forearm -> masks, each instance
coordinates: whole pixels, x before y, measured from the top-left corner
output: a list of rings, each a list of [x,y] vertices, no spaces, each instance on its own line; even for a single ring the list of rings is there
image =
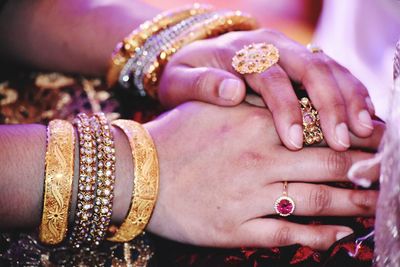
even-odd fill
[[[0,55],[4,58],[38,68],[47,70],[100,75],[105,73],[112,50],[119,41],[142,22],[155,16],[159,11],[140,1],[126,1],[122,0],[110,1],[81,1],[77,0],[67,1],[48,1],[44,0],[34,1],[24,1],[8,1],[0,15]]]
[[[43,203],[44,172],[45,168],[46,138],[46,127],[42,125],[32,125],[0,125],[0,219],[0,229],[23,228],[31,228],[38,227],[40,223]],[[113,128],[115,142],[116,156],[116,172],[114,208],[112,218],[112,222],[118,224],[122,222],[128,212],[133,184],[133,171],[132,158],[128,141],[122,132],[116,128]],[[74,187],[70,211],[70,215],[74,214],[77,195],[77,190],[78,164],[79,160],[76,153],[75,158],[75,171],[73,187]],[[70,221],[74,217],[70,216]]]

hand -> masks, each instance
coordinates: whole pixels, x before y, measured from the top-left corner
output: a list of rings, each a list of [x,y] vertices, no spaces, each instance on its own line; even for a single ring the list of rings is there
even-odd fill
[[[167,106],[175,106],[188,100],[198,100],[224,106],[231,106],[239,104],[244,98],[246,89],[245,82],[257,93],[262,96],[273,116],[278,134],[282,141],[289,149],[296,150],[302,147],[302,118],[299,104],[290,80],[303,84],[315,108],[319,111],[323,133],[329,146],[338,151],[345,151],[350,145],[348,125],[353,133],[359,137],[367,137],[373,132],[373,127],[370,115],[374,113],[374,108],[365,87],[346,69],[334,61],[324,53],[312,53],[303,46],[277,32],[265,29],[247,32],[232,32],[216,38],[196,42],[184,48],[172,57],[161,78],[159,93],[160,101]],[[241,75],[232,68],[231,61],[235,53],[247,44],[265,42],[274,44],[280,51],[280,61],[263,73]]]
[[[180,106],[165,114],[160,118],[145,125],[152,136],[157,147],[160,165],[160,190],[154,211],[148,226],[149,231],[167,238],[194,245],[225,247],[252,246],[260,247],[283,246],[299,243],[318,249],[326,249],[335,241],[351,233],[351,229],[342,226],[328,225],[302,225],[274,218],[264,218],[264,216],[275,214],[273,207],[274,202],[282,193],[284,180],[289,182],[288,193],[296,203],[294,215],[305,216],[369,216],[374,214],[378,191],[371,190],[363,191],[337,188],[319,183],[338,181],[348,181],[346,173],[353,162],[371,158],[374,154],[355,150],[337,152],[325,147],[310,147],[294,152],[282,146],[275,130],[272,115],[267,109],[242,104],[234,108],[220,107],[198,102],[190,102]],[[376,150],[385,126],[381,123],[374,120],[375,128],[371,137],[362,139],[352,136],[351,141],[355,147]],[[372,180],[378,180],[379,168],[374,168],[367,176]]]

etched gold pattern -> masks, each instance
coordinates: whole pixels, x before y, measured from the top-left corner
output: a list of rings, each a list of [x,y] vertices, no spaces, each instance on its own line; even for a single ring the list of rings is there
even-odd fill
[[[159,167],[156,149],[151,137],[145,128],[140,124],[133,121],[125,120],[116,120],[111,124],[120,128],[127,135],[131,147],[134,167],[134,186],[131,205],[129,212],[125,220],[120,227],[116,229],[112,236],[108,238],[109,241],[120,242],[126,242],[131,240],[143,232],[151,216],[157,198],[159,179]]]
[[[44,192],[43,209],[42,218],[39,230],[39,238],[42,243],[54,245],[60,243],[65,237],[68,226],[68,214],[72,193],[72,188],[74,169],[74,154],[75,140],[74,129],[70,122],[60,120],[54,120],[49,123],[47,133],[47,139],[46,164],[45,171]]]

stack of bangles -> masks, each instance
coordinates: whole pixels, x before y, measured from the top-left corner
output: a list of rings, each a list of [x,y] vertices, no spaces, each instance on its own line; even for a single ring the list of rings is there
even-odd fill
[[[122,42],[118,44],[113,54],[109,70],[107,74],[107,82],[110,87],[118,83],[125,88],[135,88],[135,92],[142,96],[149,96],[157,99],[157,89],[161,74],[165,66],[168,62],[171,56],[183,47],[198,40],[210,38],[221,35],[228,32],[235,31],[252,30],[258,28],[255,19],[238,11],[232,11],[216,12],[210,7],[197,4],[192,5],[192,6],[163,13],[155,17],[152,21],[148,21],[144,23],[125,38]]]
[[[125,120],[108,121],[103,113],[97,113],[90,117],[82,113],[78,114],[73,124],[63,120],[54,120],[49,123],[47,130],[47,142],[43,210],[39,233],[39,238],[42,243],[49,245],[57,245],[66,240],[73,249],[94,249],[106,240],[114,242],[128,242],[142,233],[150,219],[157,197],[159,178],[159,170],[157,154],[152,138],[142,125],[133,121]],[[217,12],[208,7],[196,4],[190,7],[163,13],[157,16],[153,20],[144,23],[121,42],[114,51],[107,77],[108,85],[112,86],[118,83],[126,88],[135,87],[139,95],[157,98],[157,89],[161,74],[170,57],[184,46],[198,40],[214,37],[232,31],[257,29],[257,24],[254,19],[238,11],[232,12]],[[127,136],[132,152],[134,171],[132,175],[134,184],[129,212],[123,223],[118,226],[111,225],[114,195],[114,185],[116,178],[116,160],[112,127],[117,127]],[[261,43],[246,46],[233,57],[233,67],[240,73],[262,72],[279,61],[279,53],[273,45]],[[304,142],[308,145],[322,141],[323,137],[319,125],[318,113],[307,98],[302,98],[300,102],[303,114]],[[286,216],[292,213],[295,207],[288,196],[279,200],[291,204],[291,211],[285,213],[280,210],[282,205],[279,201],[275,204],[278,214]],[[74,176],[78,177],[76,206],[71,208]],[[79,166],[75,166],[75,154],[79,155]],[[73,218],[71,227],[69,227],[69,218]]]
[[[140,124],[127,120],[117,120],[109,123],[103,113],[97,113],[92,116],[80,113],[73,123],[62,120],[53,120],[48,124],[43,210],[39,233],[39,238],[42,243],[49,245],[56,245],[65,241],[71,248],[88,250],[98,247],[103,241],[124,242],[132,240],[143,232],[151,216],[157,196],[159,180],[159,171],[157,153],[150,135]],[[158,96],[156,89],[162,71],[171,56],[181,48],[197,40],[214,37],[230,31],[255,29],[257,25],[254,19],[239,12],[215,12],[209,7],[196,4],[189,7],[162,13],[153,19],[142,24],[118,44],[113,54],[107,77],[109,87],[118,83],[127,88],[135,87],[140,95]],[[116,127],[122,130],[129,140],[132,152],[134,170],[132,198],[129,211],[123,223],[119,226],[111,225],[114,195],[114,184],[116,179],[114,138],[110,127]],[[74,176],[77,176],[77,191],[76,206],[72,208],[73,198]],[[79,157],[79,167],[75,165],[75,152]],[[69,224],[69,218],[73,218],[71,226]]]
[[[105,240],[116,242],[128,242],[143,232],[150,218],[157,198],[159,179],[159,171],[157,153],[151,137],[147,131],[141,124],[128,120],[116,120],[110,124],[103,113],[96,113],[91,117],[82,113],[77,115],[76,119],[73,124],[63,120],[54,120],[49,123],[47,130],[47,146],[46,155],[43,210],[39,233],[39,238],[42,243],[49,245],[57,245],[64,241],[68,235],[67,242],[73,249],[89,249],[96,248]],[[134,188],[129,212],[123,223],[119,226],[110,226],[113,205],[115,174],[115,164],[116,160],[113,135],[111,130],[113,126],[122,130],[129,140],[132,152],[134,170],[133,177]],[[73,187],[74,169],[78,169],[78,174],[76,207],[71,207]],[[74,167],[76,147],[78,149],[79,159],[79,168]],[[68,227],[70,214],[74,216],[72,227]]]

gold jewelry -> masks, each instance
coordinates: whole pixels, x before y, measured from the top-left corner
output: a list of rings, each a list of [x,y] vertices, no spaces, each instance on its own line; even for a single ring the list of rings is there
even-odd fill
[[[228,12],[221,14],[216,14],[211,18],[205,21],[200,22],[181,34],[159,53],[156,60],[144,71],[143,84],[146,91],[152,98],[157,98],[157,90],[159,79],[164,68],[171,56],[181,49],[183,47],[195,41],[209,38],[221,35],[228,32],[243,30],[252,30],[258,27],[255,19],[246,15],[239,11],[234,12]]]
[[[256,43],[250,45],[244,46],[244,48],[238,51],[232,59],[232,66],[235,70],[241,74],[261,73],[265,71],[275,64],[279,61],[279,51],[274,45],[265,43]]]
[[[310,145],[321,142],[324,137],[322,131],[320,127],[320,121],[319,117],[318,112],[312,105],[311,101],[307,97],[303,97],[300,101],[302,114],[303,124],[303,135],[304,141],[303,141],[305,145]]]
[[[107,83],[111,88],[118,80],[119,75],[123,67],[129,58],[133,57],[138,49],[145,43],[147,39],[160,31],[177,23],[189,17],[209,12],[212,11],[210,7],[203,5],[195,4],[188,7],[186,7],[164,12],[158,15],[152,21],[147,21],[142,24],[125,38],[122,42],[117,45],[112,55],[112,57],[107,75]]]
[[[40,241],[46,244],[54,245],[62,242],[66,235],[68,224],[68,214],[72,193],[72,187],[74,172],[74,157],[75,141],[74,128],[69,122],[61,120],[54,120],[49,123],[47,130],[47,144],[44,189],[43,209],[41,223],[39,229],[39,237]]]
[[[95,113],[91,119],[91,124],[94,130],[97,146],[97,165],[96,196],[94,200],[93,216],[92,220],[93,222],[90,229],[90,236],[91,240],[96,246],[100,245],[100,242],[104,240],[105,234],[111,219],[113,205],[115,174],[115,151],[113,138],[110,126],[104,114],[105,113]]]
[[[311,43],[307,44],[306,48],[312,53],[322,53],[323,51],[320,47]]]
[[[91,238],[89,234],[90,227],[92,223],[93,209],[93,203],[95,195],[95,188],[97,168],[96,165],[97,156],[96,155],[97,151],[96,147],[97,147],[93,129],[90,124],[89,117],[83,113],[79,113],[74,122],[77,128],[79,140],[79,146],[80,150],[79,157],[79,168],[78,191],[78,196],[75,214],[74,223],[75,223],[70,237],[70,243],[75,248],[79,248],[87,242],[92,242]]]
[[[294,212],[295,208],[295,203],[293,199],[292,198],[288,196],[287,190],[288,186],[288,182],[284,180],[283,187],[283,191],[282,196],[277,199],[274,204],[274,206],[275,212],[281,216],[286,217],[290,215]]]
[[[121,226],[109,229],[113,235],[107,239],[114,242],[126,242],[132,240],[144,230],[151,216],[157,197],[159,181],[159,167],[156,149],[151,137],[145,128],[141,124],[128,120],[117,120],[111,123],[122,130],[128,138],[131,147],[134,167],[134,187],[132,197],[131,206],[128,214]]]

